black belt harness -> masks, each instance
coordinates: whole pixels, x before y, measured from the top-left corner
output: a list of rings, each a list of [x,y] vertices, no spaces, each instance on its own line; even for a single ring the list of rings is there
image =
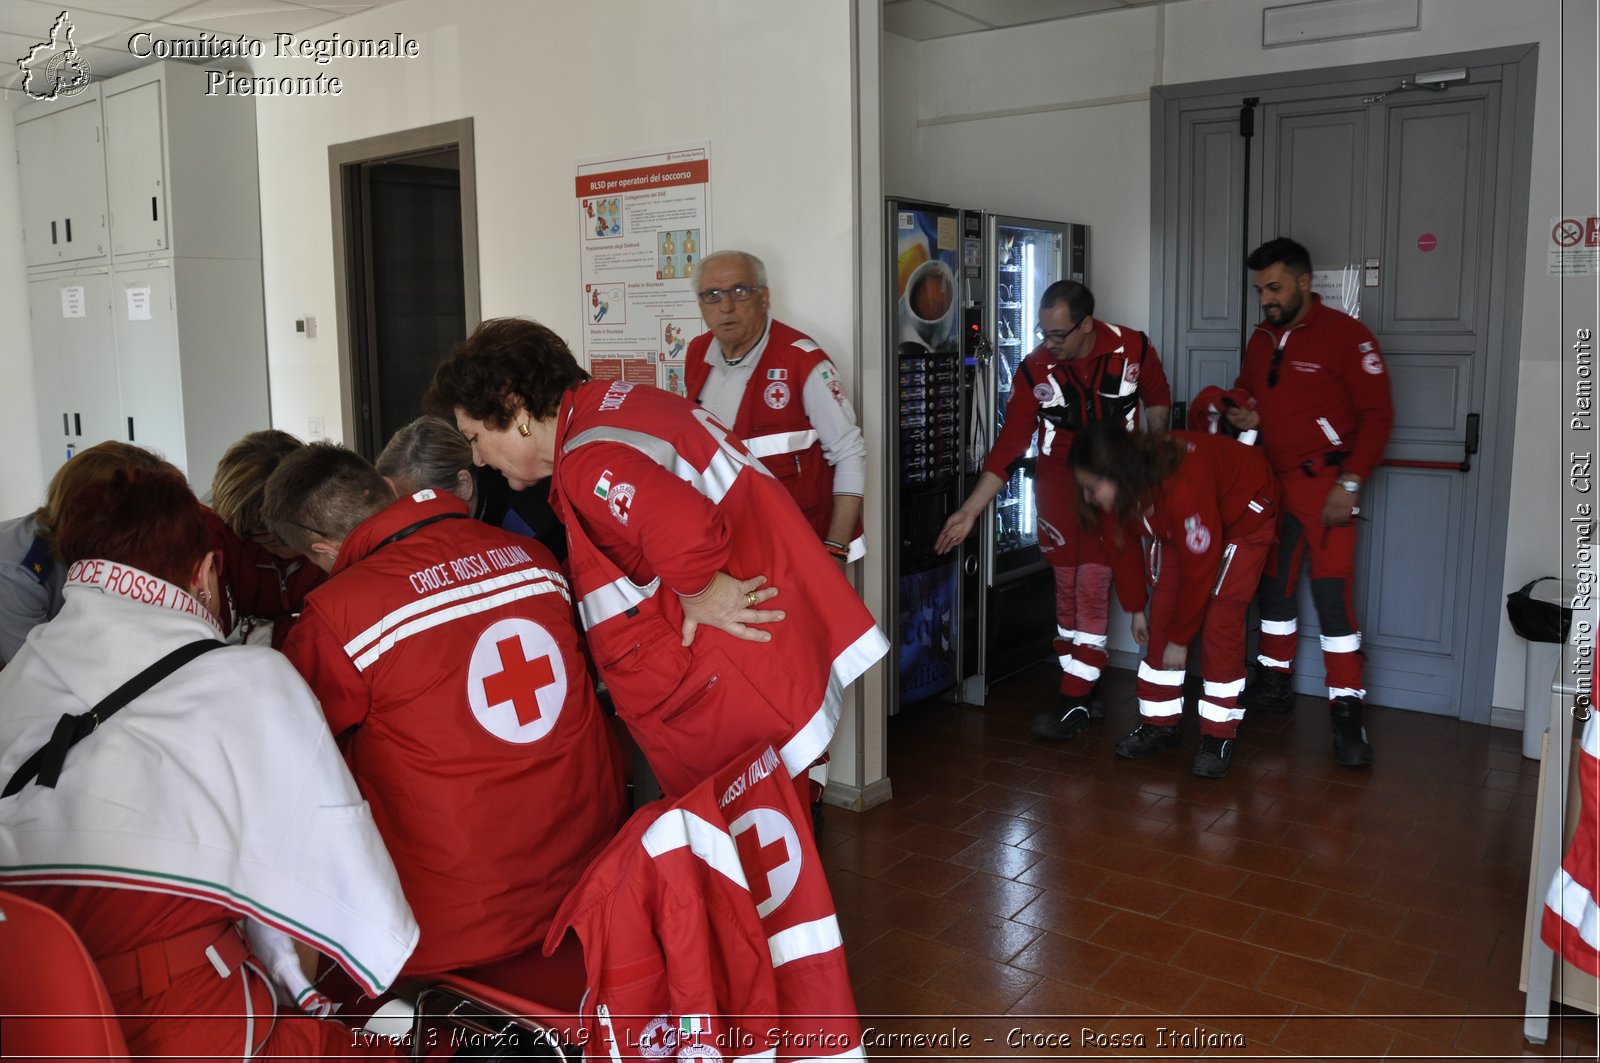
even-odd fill
[[[201,639],[174,650],[126,682],[84,714],[62,714],[48,742],[21,765],[0,794],[0,798],[11,797],[36,778],[40,786],[55,788],[68,751],[121,709],[188,662],[225,644],[217,639]]]

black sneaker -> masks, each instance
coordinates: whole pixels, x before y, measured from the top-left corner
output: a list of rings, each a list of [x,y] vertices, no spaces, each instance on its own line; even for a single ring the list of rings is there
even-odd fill
[[[1089,726],[1090,720],[1089,710],[1084,704],[1074,704],[1069,706],[1048,710],[1037,715],[1032,722],[1032,732],[1039,737],[1058,741],[1070,739],[1086,730]]]
[[[1097,723],[1105,721],[1106,715],[1105,705],[1100,693],[1100,681],[1097,680],[1088,695],[1086,703],[1090,720]]]
[[[1373,753],[1362,719],[1362,701],[1352,696],[1345,696],[1332,700],[1330,707],[1335,756],[1340,765],[1351,767],[1367,767],[1373,764]]]
[[[1292,686],[1292,673],[1268,668],[1264,666],[1257,666],[1251,681],[1240,696],[1239,705],[1249,711],[1280,714],[1292,713],[1296,698]]]
[[[1193,763],[1193,774],[1200,777],[1218,779],[1225,777],[1231,768],[1231,760],[1234,744],[1234,739],[1202,734],[1199,748]]]
[[[1119,740],[1113,749],[1117,756],[1132,759],[1137,759],[1149,756],[1160,750],[1177,747],[1180,740],[1177,726],[1159,726],[1147,724],[1142,724]]]

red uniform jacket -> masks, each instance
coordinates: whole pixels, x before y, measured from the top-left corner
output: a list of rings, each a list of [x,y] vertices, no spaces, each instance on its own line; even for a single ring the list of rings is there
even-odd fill
[[[1103,534],[1111,557],[1119,600],[1127,612],[1137,613],[1146,605],[1145,576],[1140,547],[1141,535],[1154,539],[1155,610],[1170,618],[1166,630],[1172,644],[1188,645],[1199,631],[1208,601],[1217,587],[1226,544],[1276,521],[1276,478],[1260,450],[1221,436],[1187,431],[1171,433],[1171,437],[1184,443],[1188,451],[1180,467],[1159,486],[1141,523],[1113,537],[1107,520]]]
[[[434,972],[494,961],[526,950],[542,938],[561,899],[614,831],[624,812],[620,759],[590,683],[565,580],[547,550],[532,540],[469,519],[460,500],[426,490],[400,500],[358,525],[344,543],[329,581],[313,592],[284,649],[315,691],[390,852],[422,933],[405,971]]]
[[[1310,309],[1301,324],[1285,330],[1275,329],[1263,322],[1252,331],[1232,396],[1238,403],[1257,410],[1261,418],[1261,441],[1274,470],[1280,474],[1304,468],[1314,474],[1332,466],[1366,478],[1381,460],[1394,419],[1390,382],[1376,339],[1359,321],[1322,304],[1321,297],[1312,292]],[[1276,385],[1268,385],[1277,361]]]
[[[568,530],[571,571],[590,649],[618,709],[667,794],[680,796],[749,746],[769,742],[777,746],[791,775],[798,775],[826,750],[839,717],[843,688],[885,654],[888,642],[783,488],[710,414],[684,399],[655,388],[599,381],[578,386],[565,398],[558,422],[551,499]],[[769,627],[773,640],[757,644],[703,626],[687,649],[681,645],[682,608],[678,596],[700,593],[719,570],[742,579],[762,575],[781,593],[763,608],[783,608],[786,619]]]
[[[1006,480],[1009,467],[1024,455],[1031,439],[1038,447],[1035,481],[1040,517],[1060,530],[1076,526],[1079,490],[1067,462],[1075,428],[1089,422],[1110,417],[1123,418],[1134,428],[1139,406],[1171,406],[1171,391],[1158,356],[1142,332],[1095,320],[1095,343],[1088,355],[1072,361],[1060,361],[1042,344],[1025,357],[1014,378],[1001,429],[982,469]]]
[[[863,1059],[859,1024],[834,907],[804,808],[785,780],[778,755],[770,746],[750,750],[675,802],[657,801],[640,810],[586,874],[560,911],[545,948],[551,953],[569,925],[582,940],[588,981],[583,1007],[588,1058],[736,1058],[773,1050],[777,1061],[824,1058]]]
[[[833,503],[833,473],[804,408],[802,393],[807,379],[820,363],[828,362],[827,356],[811,338],[774,319],[771,323],[767,343],[743,397],[732,429],[745,445],[788,490],[821,538],[827,534]],[[686,355],[686,393],[691,397],[699,396],[709,373],[705,356],[714,334],[707,332],[691,340]]]

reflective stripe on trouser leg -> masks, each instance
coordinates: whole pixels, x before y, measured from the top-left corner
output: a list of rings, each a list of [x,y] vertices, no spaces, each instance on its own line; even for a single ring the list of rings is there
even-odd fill
[[[1270,552],[1272,530],[1270,524],[1228,544],[1232,553],[1232,563],[1219,580],[1203,621],[1200,664],[1204,687],[1198,706],[1200,733],[1223,738],[1234,738],[1244,713],[1237,703],[1245,685],[1245,635],[1247,612]],[[1289,637],[1293,638],[1293,620],[1286,625]]]
[[[1055,610],[1057,621],[1057,636],[1053,644],[1063,675],[1059,688],[1063,694],[1069,694],[1069,679],[1075,641],[1078,634],[1076,627],[1076,588],[1077,570],[1075,565],[1051,565],[1055,587]]]
[[[1301,522],[1291,513],[1282,512],[1279,519],[1277,549],[1269,553],[1257,595],[1260,623],[1257,661],[1263,666],[1281,671],[1292,671],[1298,638],[1295,592],[1300,569],[1305,559],[1305,538]]]
[[[1141,662],[1137,673],[1136,688],[1140,715],[1143,722],[1161,726],[1172,726],[1180,722],[1182,711],[1182,690],[1185,674],[1183,669],[1163,669],[1153,666],[1149,660],[1164,651],[1164,645],[1159,646],[1152,640],[1147,658]]]
[[[1057,568],[1057,593],[1058,624],[1072,630],[1071,664],[1064,667],[1061,689],[1063,695],[1075,699],[1085,699],[1099,679],[1107,660],[1106,639],[1108,629],[1111,570],[1108,564],[1090,562]],[[1073,623],[1067,624],[1062,618],[1062,572],[1070,567],[1074,573],[1071,579]]]
[[[1363,685],[1364,659],[1361,635],[1354,621],[1354,613],[1351,604],[1351,580],[1339,578],[1318,578],[1314,570],[1311,584],[1312,596],[1318,612],[1329,700],[1347,696],[1365,698]]]

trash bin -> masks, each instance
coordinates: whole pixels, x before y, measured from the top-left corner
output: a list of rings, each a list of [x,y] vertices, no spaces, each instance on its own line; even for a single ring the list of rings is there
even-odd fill
[[[1540,757],[1543,734],[1548,727],[1553,685],[1562,659],[1562,646],[1566,642],[1572,614],[1570,604],[1578,587],[1574,580],[1542,577],[1507,595],[1508,616],[1515,632],[1527,641],[1523,709],[1522,756],[1536,760]]]

